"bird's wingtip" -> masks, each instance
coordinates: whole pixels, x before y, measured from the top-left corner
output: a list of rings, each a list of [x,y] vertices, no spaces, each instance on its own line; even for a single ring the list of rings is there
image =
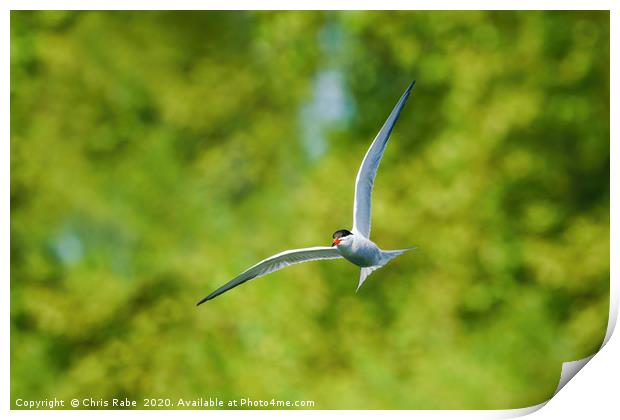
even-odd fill
[[[403,97],[408,97],[416,82],[416,80],[413,80],[408,87],[403,95]]]
[[[206,297],[202,299],[198,302],[197,302],[196,306],[199,306],[209,300],[209,296]]]

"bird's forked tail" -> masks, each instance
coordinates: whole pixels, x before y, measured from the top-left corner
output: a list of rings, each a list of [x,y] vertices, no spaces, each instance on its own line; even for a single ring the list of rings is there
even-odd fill
[[[415,247],[410,247],[412,248],[409,248],[397,250],[381,251],[381,261],[380,266],[384,266],[386,264],[391,260],[396,257],[408,251],[415,249]]]
[[[366,279],[372,272],[381,267],[385,265],[391,260],[396,257],[410,250],[416,249],[413,247],[399,250],[381,251],[381,260],[379,265],[368,267],[362,267],[360,272],[360,276],[358,286],[356,292],[360,288]]]

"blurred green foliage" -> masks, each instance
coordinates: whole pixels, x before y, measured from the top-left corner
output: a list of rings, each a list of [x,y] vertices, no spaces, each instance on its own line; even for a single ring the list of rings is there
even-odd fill
[[[212,397],[316,400],[316,408],[431,409],[515,408],[535,404],[553,395],[563,361],[585,357],[599,347],[607,325],[609,286],[609,12],[11,12],[11,397],[15,398]],[[329,244],[333,230],[350,227],[355,174],[369,144],[411,78],[419,81],[395,128],[375,183],[372,239],[387,250],[417,244],[418,253],[405,255],[374,274],[356,295],[358,269],[344,260],[297,265],[249,283],[197,308],[196,301],[260,259],[287,248]]]

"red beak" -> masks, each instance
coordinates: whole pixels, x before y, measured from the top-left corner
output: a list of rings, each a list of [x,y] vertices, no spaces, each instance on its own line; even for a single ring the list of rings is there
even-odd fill
[[[334,239],[332,242],[332,246],[334,246],[338,245],[341,241],[340,239]]]

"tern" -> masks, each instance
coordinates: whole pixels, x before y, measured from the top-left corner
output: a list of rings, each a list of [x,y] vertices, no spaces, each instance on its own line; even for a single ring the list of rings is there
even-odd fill
[[[371,202],[374,180],[392,130],[404,106],[415,83],[414,80],[408,87],[399,100],[370,146],[364,157],[356,178],[353,217],[353,226],[351,230],[344,229],[338,230],[332,235],[332,247],[321,246],[283,251],[259,262],[225,284],[198,302],[197,306],[222,294],[248,281],[271,273],[290,265],[310,261],[343,258],[361,268],[357,290],[361,287],[364,282],[373,271],[385,265],[394,258],[414,248],[394,250],[381,250],[375,243],[370,240],[371,216]]]

